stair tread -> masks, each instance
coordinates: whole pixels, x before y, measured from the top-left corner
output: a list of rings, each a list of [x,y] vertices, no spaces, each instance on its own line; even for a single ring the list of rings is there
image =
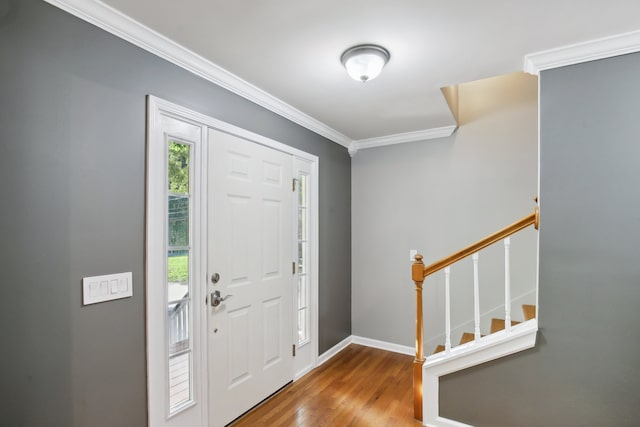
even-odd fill
[[[522,308],[524,316],[524,321],[527,321],[536,318],[536,305],[523,304]],[[492,334],[505,329],[505,320],[503,319],[493,318],[491,321],[490,333]],[[475,340],[475,334],[468,332],[464,332],[461,337],[459,345],[467,343]],[[439,353],[445,351],[445,345],[437,345],[433,353],[434,354]],[[512,320],[510,325],[514,326],[522,322]],[[486,335],[480,335],[483,337]]]
[[[464,332],[460,340],[459,344],[463,344],[474,340],[475,339],[475,335],[472,333]]]
[[[505,330],[505,321],[506,320],[502,319],[493,318],[491,322],[491,329],[490,329],[492,334],[501,330]],[[521,322],[515,321],[511,321],[511,325],[513,326],[518,324]]]
[[[523,312],[525,321],[528,320],[532,320],[530,319],[536,318],[536,306],[534,305],[523,304],[522,307]]]
[[[464,344],[475,340],[475,335],[474,333],[464,332],[459,343],[460,344]],[[486,335],[481,335],[481,337],[484,337]]]

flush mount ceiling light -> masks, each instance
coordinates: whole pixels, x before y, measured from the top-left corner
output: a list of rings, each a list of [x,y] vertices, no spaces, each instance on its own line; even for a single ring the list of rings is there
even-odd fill
[[[390,56],[389,52],[381,46],[367,44],[355,46],[348,49],[341,55],[341,61],[347,72],[353,79],[364,83],[377,77],[381,72],[383,68],[389,60]]]

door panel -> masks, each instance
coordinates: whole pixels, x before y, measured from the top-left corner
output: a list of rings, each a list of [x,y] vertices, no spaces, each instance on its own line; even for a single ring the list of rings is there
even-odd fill
[[[210,412],[210,427],[225,425],[293,379],[293,358],[291,353],[293,321],[292,295],[293,277],[291,270],[293,255],[293,194],[291,187],[293,168],[293,157],[225,133],[209,130],[208,233],[208,275],[217,273],[221,276],[217,284],[209,283],[208,325]],[[218,291],[225,300],[215,307],[211,306],[213,291]]]
[[[229,349],[229,353],[236,356],[228,360],[229,374],[229,387],[234,387],[243,381],[250,377],[251,372],[249,360],[250,350],[250,334],[249,307],[245,306],[228,312],[228,319],[229,339],[227,343]]]
[[[264,351],[264,367],[267,368],[271,365],[280,361],[283,355],[280,352],[282,347],[280,344],[281,339],[280,332],[281,328],[280,321],[282,315],[281,304],[282,298],[275,298],[263,303],[263,329]]]
[[[228,258],[231,263],[230,268],[230,284],[236,284],[246,283],[249,277],[249,263],[245,261],[246,256],[249,252],[249,245],[250,237],[249,233],[250,227],[249,219],[250,221],[251,198],[238,195],[227,195],[227,205],[230,210],[227,226],[230,228],[231,236],[229,236],[230,244],[227,248],[228,252]]]
[[[262,244],[263,262],[262,270],[264,279],[277,278],[281,276],[280,267],[282,261],[280,258],[281,254],[279,248],[280,239],[279,232],[281,228],[279,221],[282,215],[280,203],[279,201],[264,200],[263,203],[262,234],[263,238]]]

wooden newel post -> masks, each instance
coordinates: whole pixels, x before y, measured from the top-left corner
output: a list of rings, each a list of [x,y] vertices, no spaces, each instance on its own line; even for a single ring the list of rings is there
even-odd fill
[[[422,295],[422,288],[424,280],[424,269],[423,256],[418,253],[412,266],[412,278],[415,283],[416,295],[416,339],[415,343],[416,349],[416,356],[413,365],[413,384],[414,406],[414,415],[415,419],[422,421],[423,417],[422,401],[423,397],[422,382],[422,368],[425,360],[423,346],[423,318]]]

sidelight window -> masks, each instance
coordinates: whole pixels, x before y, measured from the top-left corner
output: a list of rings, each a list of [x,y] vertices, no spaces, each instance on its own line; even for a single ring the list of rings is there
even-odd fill
[[[167,218],[168,230],[167,243],[167,322],[168,352],[169,410],[171,415],[192,402],[193,397],[193,346],[191,334],[193,319],[190,311],[191,295],[193,295],[191,230],[192,216],[192,169],[191,165],[192,149],[191,144],[170,140],[168,146],[168,185]]]
[[[303,172],[299,172],[297,177],[298,187],[298,210],[297,214],[298,220],[297,227],[298,231],[297,236],[298,248],[297,273],[297,311],[298,333],[298,347],[310,341],[310,320],[309,297],[309,217],[309,176]]]

